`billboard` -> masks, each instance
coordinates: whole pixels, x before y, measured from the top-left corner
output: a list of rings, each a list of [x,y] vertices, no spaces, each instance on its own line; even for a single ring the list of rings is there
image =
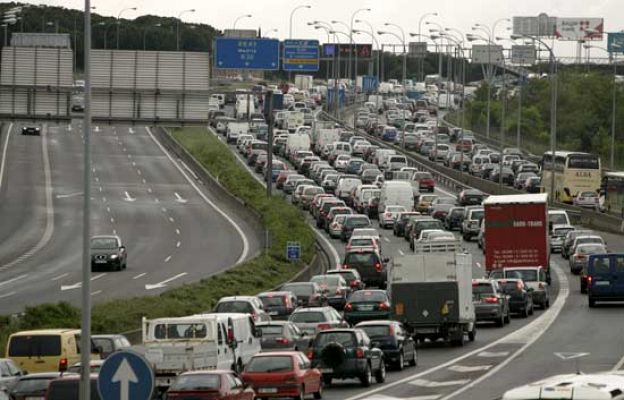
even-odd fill
[[[476,45],[476,44],[472,46],[472,62],[476,64],[498,64],[503,62],[503,47],[500,45]]]
[[[368,59],[372,58],[373,52],[372,48],[372,44],[357,44],[352,47],[351,44],[323,44],[323,51],[322,53],[323,57],[333,57],[338,54],[336,54],[336,49],[340,49],[340,57],[349,57],[350,52],[354,58],[356,55],[359,59]]]
[[[609,32],[608,35],[607,48],[610,53],[616,52],[617,53],[624,53],[624,32]]]
[[[408,48],[408,55],[412,57],[416,57],[421,58],[426,56],[427,52],[427,43],[425,42],[410,42]]]
[[[534,46],[530,45],[513,45],[511,49],[511,60],[512,64],[521,65],[534,65],[536,58],[536,50]]]
[[[551,17],[545,14],[541,14],[538,16],[525,16],[513,17],[513,34],[543,37],[543,36],[550,37],[555,36],[557,20],[557,17]]]
[[[280,41],[272,39],[256,39],[234,38],[217,38],[215,52],[215,68],[230,69],[279,70],[279,53]]]
[[[583,41],[602,40],[604,24],[604,20],[601,18],[558,18],[557,21],[556,36],[558,40],[567,41]]]

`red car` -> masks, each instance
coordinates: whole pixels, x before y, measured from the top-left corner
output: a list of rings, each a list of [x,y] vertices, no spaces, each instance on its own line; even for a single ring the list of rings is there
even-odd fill
[[[312,368],[310,360],[301,352],[287,351],[289,352],[271,352],[258,354],[252,357],[242,374],[243,381],[251,386],[255,391],[257,399],[276,398],[286,397],[303,400],[306,395],[313,394],[315,399],[321,399],[322,393],[321,372],[316,368]]]
[[[435,182],[431,173],[427,172],[415,172],[413,178],[414,180],[418,181],[419,185],[419,189],[421,192],[426,191],[434,193]]]
[[[201,371],[192,371],[183,373],[177,376],[175,381],[169,388],[166,395],[166,399],[189,400],[254,400],[255,394],[251,388],[244,386],[242,381],[233,371],[225,370],[216,370],[208,371],[205,370]]]

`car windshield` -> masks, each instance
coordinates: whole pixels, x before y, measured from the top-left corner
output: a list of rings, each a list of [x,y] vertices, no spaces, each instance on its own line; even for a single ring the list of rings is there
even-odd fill
[[[535,269],[528,269],[526,270],[506,270],[505,273],[506,277],[509,278],[521,279],[525,282],[538,282],[538,271]]]
[[[297,296],[308,296],[314,293],[314,286],[310,284],[287,284],[282,287],[282,290],[291,292]]]
[[[270,295],[266,296],[261,296],[259,297],[265,307],[270,306],[281,306],[285,305],[286,301],[286,297],[281,295],[279,296],[275,296]]]
[[[365,252],[361,253],[357,252],[346,253],[344,264],[351,265],[373,265],[378,261],[376,254],[372,252]]]
[[[324,346],[330,343],[338,343],[345,347],[354,347],[356,344],[355,334],[351,332],[328,332],[324,333],[320,333],[317,337],[315,341],[315,347],[319,348]]]
[[[117,240],[114,238],[93,238],[91,241],[91,248],[94,249],[113,249],[117,248]]]
[[[293,361],[291,356],[254,356],[250,361],[245,370],[247,372],[269,373],[274,372],[283,372],[292,371],[293,367]]]
[[[363,330],[369,337],[370,338],[376,338],[390,335],[390,326],[388,325],[364,325],[366,326],[357,327]]]
[[[352,294],[349,299],[350,302],[385,302],[389,300],[386,293],[382,291],[361,290]]]
[[[550,223],[551,221],[553,225],[562,224],[568,224],[568,221],[566,217],[566,214],[562,213],[549,213],[548,217]]]
[[[215,311],[218,313],[251,313],[254,311],[252,306],[248,302],[244,301],[226,301],[218,304]]]
[[[325,314],[320,311],[299,311],[292,314],[289,321],[296,323],[317,323],[326,321]]]

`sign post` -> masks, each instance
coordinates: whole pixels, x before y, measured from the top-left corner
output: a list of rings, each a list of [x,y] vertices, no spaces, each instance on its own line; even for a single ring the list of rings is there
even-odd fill
[[[320,55],[319,48],[319,41],[315,40],[285,40],[283,46],[283,65],[282,69],[285,71],[299,71],[314,72],[319,70]]]
[[[99,372],[97,385],[100,396],[103,400],[150,400],[152,396],[154,388],[154,375],[150,365],[140,354],[127,350],[114,353],[105,360]]]

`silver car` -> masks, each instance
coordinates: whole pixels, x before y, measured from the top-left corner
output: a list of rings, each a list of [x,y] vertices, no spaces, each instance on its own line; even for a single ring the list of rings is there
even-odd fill
[[[565,224],[566,225],[554,225],[551,232],[550,237],[550,251],[552,252],[561,251],[563,246],[566,235],[571,231],[575,230],[574,226]]]
[[[600,244],[590,243],[584,244],[579,244],[576,248],[574,253],[570,255],[569,260],[569,265],[571,273],[578,274],[586,268],[588,260],[590,255],[595,254],[606,254],[607,250],[605,246]]]
[[[328,329],[348,327],[348,324],[343,320],[341,315],[332,306],[326,306],[322,307],[306,307],[298,308],[293,312],[289,318],[289,321],[293,323],[303,332],[304,332],[310,336],[314,336],[320,331]]]

